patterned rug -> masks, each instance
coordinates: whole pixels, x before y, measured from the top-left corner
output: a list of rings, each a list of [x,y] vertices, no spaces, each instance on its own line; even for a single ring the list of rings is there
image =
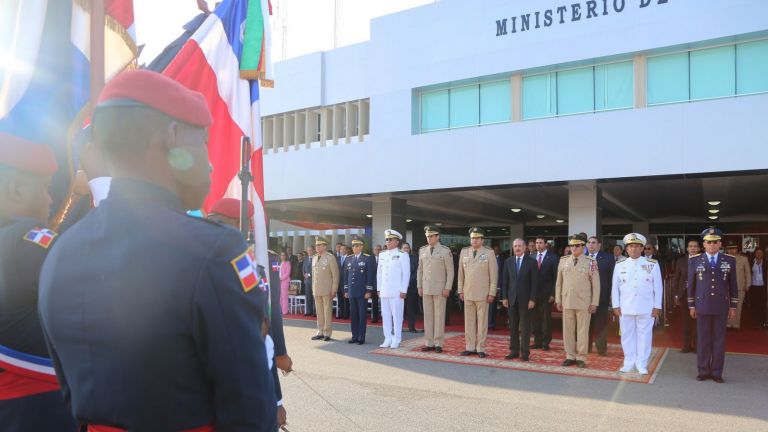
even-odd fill
[[[564,367],[560,365],[566,357],[562,340],[553,340],[548,351],[534,349],[530,350],[530,362],[524,362],[519,359],[509,360],[503,359],[509,352],[509,336],[489,335],[486,344],[486,359],[473,355],[464,357],[457,355],[465,349],[465,340],[463,334],[452,332],[446,334],[442,353],[438,354],[433,351],[425,352],[420,351],[424,343],[424,338],[414,338],[403,342],[398,349],[378,348],[370,352],[374,354],[454,363],[475,366],[480,366],[583,377],[626,381],[649,384],[654,382],[656,375],[666,356],[667,348],[653,347],[649,362],[649,375],[640,375],[635,372],[625,374],[617,371],[623,364],[623,356],[620,345],[608,344],[608,356],[601,356],[595,353],[589,354],[586,368],[581,369],[576,366]]]

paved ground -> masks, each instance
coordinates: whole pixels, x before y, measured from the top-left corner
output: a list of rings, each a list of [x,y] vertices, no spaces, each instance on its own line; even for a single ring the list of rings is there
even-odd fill
[[[315,330],[311,322],[289,320],[285,322],[286,337],[296,372],[282,379],[290,432],[357,431],[580,431],[689,430],[768,431],[768,356],[728,355],[726,361],[725,384],[695,381],[695,355],[670,351],[654,384],[641,384],[497,369],[369,354],[383,339],[380,328],[372,328],[365,346],[351,345],[345,342],[351,335],[345,325],[334,326],[334,342],[310,341]]]

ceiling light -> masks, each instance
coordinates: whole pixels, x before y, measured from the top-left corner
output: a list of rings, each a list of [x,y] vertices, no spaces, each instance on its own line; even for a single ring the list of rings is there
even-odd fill
[[[719,213],[720,210],[718,209],[708,209],[708,212],[712,214],[716,214]]]
[[[712,206],[717,206],[721,204],[721,201],[707,201],[707,205],[708,204]]]
[[[441,226],[444,224],[437,222],[439,223],[435,223],[436,226]]]
[[[518,213],[523,209],[517,208],[511,208],[510,210],[514,213]]]
[[[536,218],[541,219],[545,218],[545,215],[543,215],[539,214],[541,215],[536,215]]]
[[[412,219],[406,219],[406,222],[409,223],[413,221]]]
[[[560,219],[558,219],[557,218],[556,223],[564,223],[564,220]]]
[[[372,218],[372,215],[370,214],[366,214],[367,219],[368,218]]]
[[[720,217],[716,216],[708,216],[708,219],[712,220],[716,220]]]

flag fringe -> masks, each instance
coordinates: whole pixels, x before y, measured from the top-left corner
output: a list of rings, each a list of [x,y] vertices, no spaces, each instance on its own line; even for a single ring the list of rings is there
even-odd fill
[[[135,58],[138,54],[138,49],[134,40],[124,27],[123,25],[119,23],[116,19],[105,12],[105,27],[112,31],[122,38],[131,51]],[[91,1],[87,0],[74,0],[72,1],[90,14],[91,12]]]

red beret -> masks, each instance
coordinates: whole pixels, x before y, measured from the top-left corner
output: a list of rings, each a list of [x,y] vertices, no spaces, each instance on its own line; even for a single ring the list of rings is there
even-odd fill
[[[24,140],[18,137],[0,132],[0,165],[4,165],[18,170],[38,175],[51,175],[57,171],[57,164],[54,153],[49,146]]]
[[[240,219],[240,209],[241,201],[234,198],[223,198],[214,203],[209,212],[209,214],[217,214],[235,219]],[[248,199],[247,212],[248,218],[252,218],[254,214],[254,208],[252,202]]]
[[[204,97],[198,92],[190,90],[178,82],[161,74],[146,70],[129,70],[121,73],[107,83],[101,93],[98,101],[97,108],[107,106],[125,106],[146,105],[179,120],[195,126],[204,127],[211,126],[212,118]]]

